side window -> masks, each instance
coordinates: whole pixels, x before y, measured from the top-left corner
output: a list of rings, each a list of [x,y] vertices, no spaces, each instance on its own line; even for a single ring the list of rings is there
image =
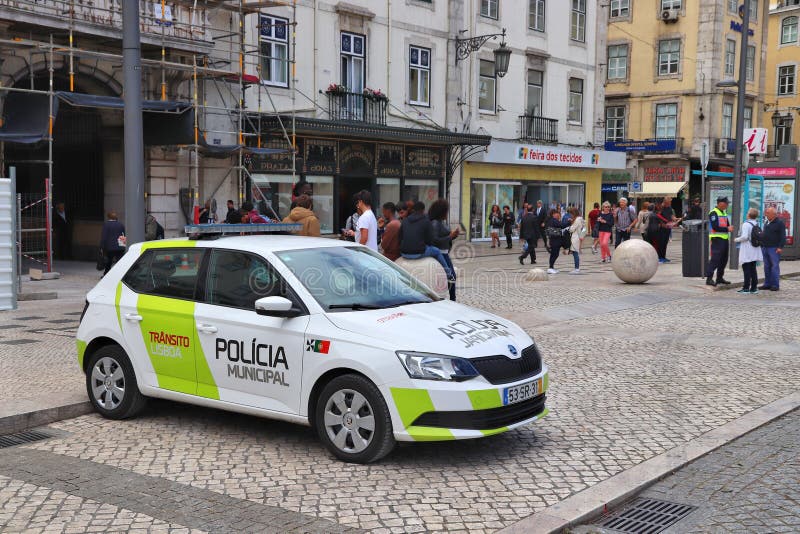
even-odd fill
[[[194,299],[196,285],[205,250],[192,248],[180,249],[158,249],[145,252],[123,278],[123,282],[135,292],[182,299]]]
[[[211,304],[234,307],[253,310],[255,301],[261,298],[269,296],[284,296],[283,283],[280,277],[264,259],[252,254],[229,250],[213,250],[210,260],[206,285],[206,301]]]

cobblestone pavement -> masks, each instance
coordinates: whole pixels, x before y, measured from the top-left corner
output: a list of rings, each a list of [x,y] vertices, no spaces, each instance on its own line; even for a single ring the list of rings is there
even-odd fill
[[[637,496],[699,507],[667,530],[664,534],[745,532],[754,533],[800,533],[800,410],[796,410],[730,443],[674,473]],[[575,529],[576,534],[611,532],[591,525]],[[602,523],[602,518],[595,523]]]
[[[785,280],[781,292],[750,295],[693,287],[680,278],[680,264],[663,265],[650,285],[624,286],[590,254],[585,254],[587,276],[558,275],[546,283],[523,282],[524,271],[512,255],[477,256],[461,265],[460,300],[514,318],[534,335],[551,369],[550,415],[533,426],[477,441],[402,446],[382,462],[368,466],[344,465],[327,454],[310,429],[278,422],[156,401],[141,418],[120,423],[90,415],[50,425],[67,435],[8,450],[36,451],[70,465],[101,466],[111,479],[147,477],[185,488],[226,496],[233,511],[256,505],[332,521],[346,527],[387,531],[491,531],[514,522],[796,390],[800,379],[800,280]],[[0,332],[0,401],[8,394],[40,394],[19,378],[36,370],[37,381],[83,388],[68,327],[73,329],[83,301],[76,298],[40,303],[24,303],[17,312],[0,314],[0,324],[23,324]],[[0,530],[24,529],[47,500],[80,497],[69,510],[56,509],[48,521],[71,526],[73,516],[96,517],[102,504],[105,515],[134,515],[161,528],[204,527],[200,522],[190,524],[174,514],[58,486],[58,472],[38,474],[12,471],[0,456],[0,486],[31,484],[33,490],[0,509]],[[726,319],[724,327],[705,328],[714,305],[714,320]],[[3,345],[2,340],[33,339],[25,345]]]

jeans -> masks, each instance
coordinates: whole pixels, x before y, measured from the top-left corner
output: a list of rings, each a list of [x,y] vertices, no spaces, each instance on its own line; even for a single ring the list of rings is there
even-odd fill
[[[449,252],[443,252],[442,255],[451,272],[453,273],[453,278],[448,280],[449,297],[451,301],[456,301],[456,279],[455,270]]]
[[[764,264],[765,280],[764,287],[779,289],[780,283],[780,268],[779,266],[780,256],[777,252],[777,247],[762,247],[762,251],[764,259]]]
[[[630,240],[631,236],[630,231],[624,231],[617,228],[616,233],[615,248],[619,247],[621,243],[625,241]]]
[[[758,279],[756,266],[757,262],[753,261],[754,262],[743,263],[742,267],[744,278],[743,290],[748,290],[753,291],[757,290],[758,283]]]
[[[611,236],[611,232],[601,231],[599,234],[599,238],[601,251],[601,255],[602,259],[611,258],[610,245]]]
[[[706,274],[706,278],[712,278],[714,275],[715,270],[716,272],[716,280],[718,281],[724,278],[724,274],[725,268],[728,262],[729,252],[729,240],[720,238],[710,238],[710,256],[711,256]]]
[[[561,250],[560,241],[555,241],[552,237],[550,240],[550,248],[549,265],[550,269],[553,269],[556,261],[560,254],[560,248]]]
[[[425,252],[418,254],[401,254],[404,259],[420,259],[424,257],[431,257],[437,260],[441,264],[445,271],[448,281],[455,281],[455,275],[451,262],[449,266],[445,256],[439,248],[427,244]]]
[[[574,267],[577,271],[580,267],[580,256],[579,252],[575,251],[572,251],[571,253],[573,257],[574,263]]]
[[[508,248],[512,248],[512,233],[506,233],[505,236]]]

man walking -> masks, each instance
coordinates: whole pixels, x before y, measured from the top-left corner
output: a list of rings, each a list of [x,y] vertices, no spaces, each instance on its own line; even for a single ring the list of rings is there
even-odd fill
[[[777,212],[775,207],[770,207],[765,210],[765,216],[768,221],[763,230],[761,238],[764,263],[765,279],[764,285],[758,288],[764,290],[778,291],[780,283],[780,269],[779,265],[782,249],[786,243],[786,227],[782,219],[777,216]]]
[[[531,210],[527,204],[527,208],[521,219],[520,226],[520,239],[525,241],[522,254],[518,258],[521,265],[524,265],[524,259],[530,255],[532,265],[536,263],[536,255],[535,248],[538,241],[539,227],[539,222],[537,216]]]
[[[547,244],[546,234],[544,230],[547,217],[547,213],[545,209],[541,200],[538,200],[534,212],[537,221],[537,225],[538,229],[536,238],[534,244],[533,242],[534,248],[538,245],[538,238],[541,237],[543,241],[543,244],[546,248]]]
[[[636,219],[629,206],[626,198],[622,197],[619,201],[619,205],[614,214],[614,220],[616,232],[615,248],[619,247],[621,243],[630,239],[631,235],[631,230]]]
[[[730,282],[724,279],[724,273],[725,267],[728,261],[729,251],[730,236],[734,229],[730,224],[728,213],[727,214],[728,201],[728,197],[717,197],[717,207],[710,212],[709,217],[710,233],[709,237],[710,241],[710,253],[711,257],[708,266],[706,274],[706,285],[713,286],[720,284],[728,285]],[[716,270],[716,282],[713,278]]]

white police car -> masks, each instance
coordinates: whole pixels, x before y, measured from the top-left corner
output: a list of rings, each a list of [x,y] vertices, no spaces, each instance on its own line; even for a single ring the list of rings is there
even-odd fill
[[[514,323],[486,312],[438,298],[429,289],[388,260],[362,246],[336,240],[274,235],[255,235],[203,240],[165,240],[134,245],[89,294],[77,335],[78,360],[85,373],[88,394],[96,410],[107,418],[121,419],[133,416],[143,407],[146,397],[157,397],[315,426],[322,441],[340,459],[361,463],[377,460],[390,452],[396,441],[425,441],[473,438],[496,434],[544,417],[548,374],[534,341]]]

